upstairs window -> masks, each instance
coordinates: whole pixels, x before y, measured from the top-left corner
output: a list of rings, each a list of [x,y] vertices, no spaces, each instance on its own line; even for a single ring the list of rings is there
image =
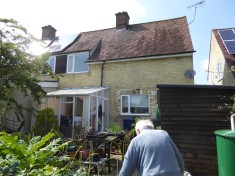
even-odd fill
[[[150,108],[148,107],[150,106],[149,99],[149,95],[122,95],[121,98],[121,115],[149,115]]]
[[[54,73],[55,73],[55,67],[56,57],[54,56],[50,56],[48,60],[48,63]]]
[[[67,60],[67,73],[72,73],[87,72],[88,70],[88,64],[85,63],[89,57],[89,52],[80,52],[82,53],[71,54],[73,55],[68,55]]]

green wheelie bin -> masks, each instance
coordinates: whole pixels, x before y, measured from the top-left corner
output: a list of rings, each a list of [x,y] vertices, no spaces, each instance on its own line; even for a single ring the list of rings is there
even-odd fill
[[[219,176],[235,176],[235,131],[233,130],[219,130],[214,132],[216,135],[217,154],[218,164],[218,170]]]

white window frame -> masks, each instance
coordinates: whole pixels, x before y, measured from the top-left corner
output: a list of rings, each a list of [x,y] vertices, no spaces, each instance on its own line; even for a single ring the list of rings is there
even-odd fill
[[[56,56],[50,56],[48,60],[48,64],[51,68],[54,74],[55,72],[56,60]],[[54,65],[53,64],[53,68],[51,64],[50,65],[51,62],[52,59],[54,61],[52,61]]]
[[[88,72],[89,68],[88,66],[87,69],[88,70],[82,71],[77,71],[75,72],[75,61],[76,55],[78,55],[82,54],[80,55],[85,54],[88,52],[83,52],[79,53],[69,54],[67,57],[67,73],[80,73]],[[73,70],[69,71],[69,58],[72,57],[72,69]],[[88,57],[87,58],[88,60]]]
[[[129,95],[121,95],[121,106],[120,111],[121,115],[137,116],[148,116],[150,113],[150,95],[146,94],[133,94]],[[148,96],[148,112],[146,113],[132,113],[131,110],[131,96]],[[122,100],[123,102],[123,97],[127,97],[128,101],[128,112],[123,112],[122,110],[123,104]]]

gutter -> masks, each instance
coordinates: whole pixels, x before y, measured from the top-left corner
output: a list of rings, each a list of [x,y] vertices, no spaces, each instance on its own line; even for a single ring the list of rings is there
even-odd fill
[[[103,84],[103,75],[104,77],[103,73],[105,62],[104,60],[101,67],[101,85],[100,85],[102,88]]]
[[[113,62],[123,62],[130,61],[141,60],[145,59],[143,60],[152,59],[160,59],[165,58],[176,57],[174,58],[180,57],[184,57],[193,56],[193,53],[192,52],[188,52],[188,53],[170,54],[165,55],[153,56],[147,56],[139,57],[133,58],[135,57],[129,58],[117,59],[107,60],[105,61],[110,63]],[[86,63],[91,64],[97,64],[102,62],[104,61],[95,60],[93,61],[86,61]]]

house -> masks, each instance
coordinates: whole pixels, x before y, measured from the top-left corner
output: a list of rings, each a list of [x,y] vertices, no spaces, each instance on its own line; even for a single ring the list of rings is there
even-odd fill
[[[232,66],[235,66],[235,28],[228,28],[224,29],[213,29],[211,34],[210,49],[209,61],[208,70],[208,75],[207,79],[209,84],[216,85],[223,85],[234,86],[235,84],[235,72],[232,72]]]
[[[49,64],[56,74],[64,73],[64,77],[60,78],[59,82],[54,82],[45,76],[43,86],[47,91],[46,105],[54,109],[54,111],[59,118],[60,125],[65,127],[69,125],[72,129],[78,124],[83,126],[86,130],[91,129],[98,131],[108,127],[114,123],[122,124],[124,118],[142,117],[155,118],[157,109],[157,99],[156,84],[185,84],[190,85],[194,84],[193,57],[193,47],[186,17],[136,24],[129,24],[130,17],[127,12],[121,12],[116,14],[116,27],[93,31],[83,32],[75,36],[69,36],[62,45],[58,40],[63,38],[56,37],[56,30],[50,25],[42,28],[42,37],[47,40],[51,40],[49,47],[51,50],[51,55],[49,59]]]

